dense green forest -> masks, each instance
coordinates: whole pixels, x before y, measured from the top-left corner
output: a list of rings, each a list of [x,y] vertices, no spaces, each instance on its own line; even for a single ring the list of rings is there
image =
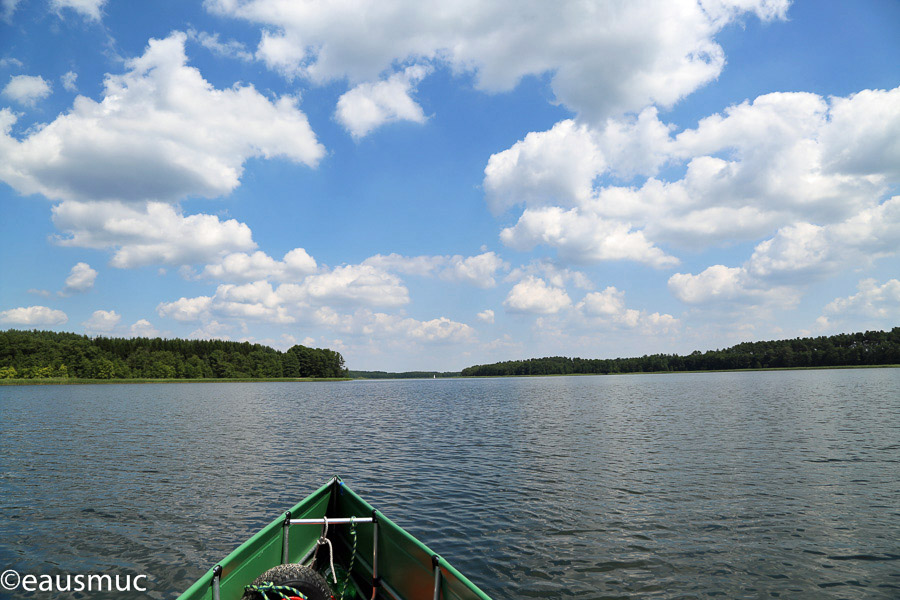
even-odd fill
[[[341,353],[326,349],[316,349],[297,345],[284,352],[257,343],[202,340],[89,337],[72,333],[8,330],[0,333],[0,379],[28,379],[58,377],[67,378],[112,379],[289,378],[335,378],[348,376]]]
[[[831,367],[900,364],[900,326],[888,332],[881,331],[787,340],[742,343],[727,349],[702,352],[696,351],[687,356],[663,354],[648,355],[633,358],[595,359],[548,357],[472,366],[462,370],[461,376],[547,375],[562,374],[597,374],[679,371],[733,370],[738,369]]]
[[[549,357],[472,366],[460,372],[419,371],[399,373],[377,371],[347,371],[340,353],[327,349],[317,349],[296,345],[284,353],[261,344],[206,340],[89,337],[72,333],[8,330],[0,333],[0,379],[72,378],[95,379],[304,378],[354,377],[375,379],[474,376],[580,374],[723,370],[759,368],[824,367],[900,364],[900,326],[891,330],[777,341],[747,342],[726,349],[680,355],[657,354],[631,358],[595,359]]]

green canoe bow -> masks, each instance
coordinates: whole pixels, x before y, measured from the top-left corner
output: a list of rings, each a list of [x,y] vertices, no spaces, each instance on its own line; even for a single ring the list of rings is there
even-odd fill
[[[373,561],[377,560],[378,591],[377,598],[387,600],[491,600],[488,596],[442,558],[379,512],[354,492],[338,477],[334,477],[283,515],[273,521],[223,559],[180,596],[177,600],[216,600],[216,587],[219,600],[240,600],[245,587],[265,571],[284,562],[304,563],[310,560],[322,530],[322,525],[287,524],[288,520],[311,519],[339,519],[344,518],[371,519],[375,522],[356,522],[357,551],[351,578],[365,600],[372,598],[373,582]],[[351,543],[348,524],[329,524],[329,534],[334,550],[334,562],[346,568],[349,562]],[[373,552],[373,540],[377,535],[377,552]],[[327,555],[327,547],[323,546],[318,553]]]

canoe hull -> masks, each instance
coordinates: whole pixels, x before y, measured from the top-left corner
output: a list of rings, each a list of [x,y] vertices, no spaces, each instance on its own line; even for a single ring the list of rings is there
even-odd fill
[[[378,533],[377,571],[381,584],[379,598],[394,598],[398,600],[435,599],[435,564],[441,570],[438,579],[439,598],[446,600],[489,600],[491,599],[442,558],[378,511],[336,477],[290,509],[290,519],[312,519],[348,517],[376,517]],[[214,600],[213,590],[218,572],[219,600],[240,600],[245,585],[270,568],[282,564],[286,515],[282,515],[236,549],[180,596],[177,600]],[[354,561],[353,578],[365,597],[369,599],[372,590],[373,546],[376,525],[360,522],[357,526],[357,553]],[[321,526],[294,524],[288,528],[288,562],[302,562],[310,556],[321,533]],[[335,553],[335,562],[345,566],[349,563],[351,542],[349,525],[332,525],[329,530]]]

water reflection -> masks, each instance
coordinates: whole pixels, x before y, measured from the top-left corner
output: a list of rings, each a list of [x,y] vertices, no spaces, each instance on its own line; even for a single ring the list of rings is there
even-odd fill
[[[467,380],[379,381],[326,384],[193,384],[0,388],[0,566],[33,573],[110,571],[151,575],[150,598],[171,598],[242,541],[333,474],[340,474],[367,499],[447,558],[496,599],[577,597],[704,598],[716,597],[893,598],[900,594],[900,468],[900,370],[835,371]]]

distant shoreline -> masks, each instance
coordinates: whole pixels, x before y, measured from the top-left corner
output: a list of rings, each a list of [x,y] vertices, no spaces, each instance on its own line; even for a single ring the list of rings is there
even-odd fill
[[[800,371],[823,370],[868,369],[900,368],[900,364],[885,364],[883,365],[848,365],[826,366],[794,367],[776,367],[729,369],[694,370],[676,371],[643,371],[596,373],[570,373],[502,375],[469,375],[456,377],[462,379],[512,378],[562,377],[567,376],[612,376],[676,374],[730,373],[776,371]]]
[[[199,383],[243,383],[266,382],[301,383],[316,382],[331,382],[352,381],[352,378],[211,378],[181,379],[170,378],[160,379],[149,379],[145,378],[133,379],[94,379],[72,378],[34,378],[32,379],[12,379],[0,380],[0,386],[27,385],[81,385],[104,384],[146,384]]]
[[[403,380],[433,380],[427,377],[417,378],[399,376],[371,378],[360,377],[338,378],[249,378],[149,379],[97,379],[63,378],[15,379],[0,380],[0,386],[57,385],[129,384],[218,383],[242,383],[273,382],[292,383]],[[543,374],[499,375],[448,376],[440,377],[434,380],[447,379],[528,378],[575,376],[579,377],[621,375],[699,374],[706,373],[730,373],[772,371],[795,371],[900,368],[900,364],[885,364],[883,365],[855,365],[799,367],[778,367],[710,370],[628,372],[610,373],[565,373]]]
[[[772,367],[729,369],[718,369],[679,371],[645,371],[594,373],[568,373],[534,374],[484,375],[445,375],[437,377],[436,380],[447,379],[475,379],[498,378],[529,378],[546,377],[581,376],[637,375],[647,375],[689,373],[716,373],[739,372],[817,370],[854,369],[900,368],[900,364],[884,364],[882,365],[847,365],[825,366],[795,367]],[[385,374],[378,377],[351,377],[352,380],[369,380],[373,381],[390,380],[432,380],[432,377],[410,377],[403,373],[392,373],[378,372]],[[388,375],[397,375],[392,377]]]
[[[805,338],[751,342],[743,342],[729,348],[703,351],[697,350],[684,355],[660,353],[640,356],[609,359],[557,356],[548,356],[475,365],[462,369],[461,376],[543,375],[577,373],[628,373],[725,371],[828,367],[900,365],[900,327],[895,327],[888,331],[871,331]]]

